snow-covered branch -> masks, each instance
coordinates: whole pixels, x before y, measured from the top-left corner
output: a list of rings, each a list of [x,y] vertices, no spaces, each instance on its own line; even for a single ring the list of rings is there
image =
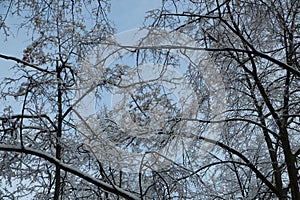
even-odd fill
[[[61,169],[73,174],[97,186],[108,192],[121,196],[127,199],[138,200],[136,199],[140,199],[131,193],[113,184],[111,184],[98,180],[91,176],[79,170],[64,163],[52,156],[48,154],[41,151],[30,148],[18,146],[10,145],[0,144],[0,151],[4,151],[15,152],[33,155],[44,159],[56,165],[59,165]]]

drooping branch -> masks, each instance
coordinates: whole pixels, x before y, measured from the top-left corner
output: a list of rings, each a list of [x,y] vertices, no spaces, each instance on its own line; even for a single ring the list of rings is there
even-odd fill
[[[54,72],[49,71],[46,69],[41,68],[33,64],[20,59],[15,57],[3,55],[4,54],[0,54],[0,58],[2,58],[8,60],[14,61],[18,63],[20,63],[24,65],[35,69],[41,72],[52,73]]]
[[[274,185],[265,177],[249,159],[240,152],[232,148],[221,142],[215,140],[200,136],[197,136],[197,139],[203,140],[212,144],[214,144],[237,156],[242,159],[245,163],[256,175],[267,187],[279,197],[280,195],[278,191]]]
[[[299,71],[291,66],[264,53],[256,50],[250,50],[235,48],[206,48],[200,47],[186,46],[166,45],[157,45],[153,46],[147,45],[142,46],[122,45],[118,45],[122,48],[129,50],[136,49],[134,50],[153,49],[164,49],[173,50],[171,49],[177,50],[181,50],[179,49],[186,50],[202,51],[217,52],[230,52],[247,53],[267,60],[270,61],[279,66],[279,67],[288,71],[299,77],[300,77],[300,71]],[[105,43],[105,45],[111,45],[106,43]],[[115,45],[117,44],[112,44]]]
[[[216,123],[233,122],[238,121],[242,122],[246,122],[257,126],[265,129],[269,131],[268,132],[272,134],[275,138],[279,138],[278,134],[275,132],[269,129],[264,125],[260,123],[250,119],[244,118],[232,118],[221,120],[204,120],[200,119],[184,118],[177,118],[174,120],[193,121],[201,123]]]
[[[50,117],[45,114],[39,115],[27,115],[17,114],[19,115],[14,115],[7,117],[0,117],[0,120],[3,121],[10,119],[39,119],[43,118],[47,119],[54,128],[56,130],[57,128],[55,124],[50,118]]]
[[[220,162],[216,162],[208,164],[196,170],[190,174],[189,174],[186,176],[181,177],[176,179],[176,181],[180,181],[181,180],[186,179],[196,174],[205,169],[212,167],[216,165],[226,164],[228,163],[232,164],[236,164],[240,165],[247,166],[247,164],[241,162],[233,161],[218,161]]]
[[[65,171],[73,174],[87,181],[88,182],[93,184],[101,188],[106,191],[116,195],[118,195],[127,199],[133,200],[137,200],[140,199],[131,193],[113,184],[109,184],[95,178],[79,170],[64,163],[52,156],[46,153],[30,148],[12,145],[10,145],[0,144],[0,151],[4,151],[15,152],[33,155],[44,159],[55,165],[59,165],[61,169]]]

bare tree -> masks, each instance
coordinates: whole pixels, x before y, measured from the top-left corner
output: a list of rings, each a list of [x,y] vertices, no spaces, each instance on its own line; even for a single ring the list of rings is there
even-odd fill
[[[106,15],[109,5],[107,1],[12,1],[2,1],[1,6],[6,13],[1,18],[1,28],[8,38],[9,32],[15,30],[4,20],[12,15],[17,16],[20,20],[18,29],[29,35],[32,39],[31,44],[24,49],[23,58],[0,54],[1,59],[11,60],[16,63],[14,67],[15,75],[4,79],[1,85],[1,98],[5,103],[3,108],[1,105],[1,140],[0,144],[1,160],[1,198],[12,199],[29,196],[35,199],[64,199],[71,198],[94,199],[109,198],[109,192],[130,199],[135,197],[124,190],[118,185],[112,182],[100,163],[87,150],[79,138],[74,126],[71,112],[75,88],[76,75],[79,69],[79,64],[89,51],[113,32]],[[15,187],[7,190],[7,185]]]
[[[0,54],[0,58],[15,61],[16,76],[6,78],[1,86],[1,98],[7,100],[1,118],[2,127],[0,131],[1,175],[6,185],[19,185],[14,191],[1,186],[0,197],[13,199],[33,193],[35,199],[121,199],[273,199],[299,199],[299,160],[300,156],[299,129],[299,86],[300,69],[299,62],[300,2],[291,0],[282,2],[273,0],[245,1],[236,0],[184,1],[167,0],[162,2],[162,9],[150,11],[146,22],[153,27],[168,28],[171,33],[175,32],[190,36],[199,46],[178,45],[175,37],[170,38],[171,43],[159,43],[166,35],[162,29],[145,28],[148,32],[137,45],[121,45],[110,37],[113,31],[106,16],[109,5],[107,1],[53,1],[30,2],[26,1],[5,1],[1,3],[7,10],[6,15],[1,16],[1,30],[7,35],[9,26],[4,20],[11,12],[21,17],[21,28],[28,28],[33,43],[25,49],[23,58]],[[196,55],[204,51],[209,52],[223,79],[224,87],[215,89],[226,91],[226,113],[212,110],[213,95],[207,85],[209,80],[205,71],[200,71],[189,55],[190,50]],[[124,89],[129,98],[115,113],[106,108],[101,109],[93,118],[87,119],[75,108],[89,92],[101,101],[101,90]],[[196,107],[189,108],[198,114],[190,117],[174,100],[171,89],[162,87],[154,81],[162,79],[170,83],[178,78],[168,79],[161,74],[170,69],[184,69],[184,81],[188,82],[195,94]],[[133,165],[134,161],[122,155],[123,150],[134,151],[143,156],[139,161],[137,173],[127,172],[110,163],[116,159],[118,163]],[[141,68],[147,62],[156,63],[159,78],[143,82]],[[205,135],[210,124],[220,124],[223,128],[218,134],[222,137],[214,139]],[[91,51],[96,49],[99,54],[97,65],[87,66],[84,60]],[[98,48],[105,45],[118,55],[110,66],[105,65],[111,54],[105,54],[105,49]],[[204,155],[200,151],[205,142],[215,144],[214,148]],[[141,81],[137,84],[125,78],[133,72]],[[183,138],[190,140],[190,145],[178,150],[176,145],[181,144]],[[161,149],[177,154],[175,160],[165,155]],[[84,127],[76,126],[75,117],[82,119]],[[74,94],[84,87],[84,94],[76,99]],[[185,62],[178,55],[178,51],[185,55]],[[129,126],[124,129],[120,120]],[[208,66],[210,58],[204,61]],[[191,129],[191,124],[197,128]]]
[[[200,42],[203,49],[209,51],[224,74],[228,98],[227,122],[224,130],[222,142],[216,144],[223,149],[226,156],[222,157],[222,162],[216,162],[216,166],[213,171],[218,174],[218,170],[223,171],[217,178],[210,182],[204,182],[203,186],[208,188],[207,195],[216,196],[223,198],[269,198],[276,197],[280,199],[292,198],[299,199],[299,79],[299,12],[300,6],[298,1],[221,1],[165,1],[163,9],[152,12],[155,20],[153,25],[171,28],[189,34]],[[213,166],[213,160],[208,160],[208,166]],[[222,164],[227,161],[232,164]],[[214,155],[219,158],[219,153]],[[209,192],[210,188],[215,192]]]

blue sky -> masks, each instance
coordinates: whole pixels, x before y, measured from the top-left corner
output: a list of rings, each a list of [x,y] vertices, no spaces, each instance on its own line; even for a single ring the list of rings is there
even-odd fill
[[[111,18],[114,22],[117,28],[117,32],[119,32],[135,28],[142,26],[146,12],[153,9],[160,8],[162,0],[112,0],[111,3],[111,12],[110,16]]]
[[[160,8],[161,4],[161,0],[111,0],[111,11],[109,17],[113,22],[115,26],[117,33],[128,30],[140,27],[143,25],[144,20],[147,11],[157,8]],[[18,32],[12,28],[10,29],[13,33],[6,41],[2,31],[0,37],[0,54],[10,55],[15,57],[22,58],[22,54],[23,50],[30,41],[23,32]],[[10,74],[9,69],[15,62],[9,62],[0,58],[0,79]],[[6,22],[10,25],[15,25],[18,20],[18,17],[8,17]],[[1,14],[3,14],[3,10],[0,8]]]

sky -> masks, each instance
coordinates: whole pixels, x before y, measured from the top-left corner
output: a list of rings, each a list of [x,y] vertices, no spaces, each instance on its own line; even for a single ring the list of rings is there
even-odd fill
[[[112,0],[111,3],[111,12],[110,16],[111,18],[114,22],[117,28],[117,32],[125,31],[130,29],[137,28],[143,25],[144,17],[147,15],[146,12],[153,9],[160,8],[161,4],[161,0]]]

